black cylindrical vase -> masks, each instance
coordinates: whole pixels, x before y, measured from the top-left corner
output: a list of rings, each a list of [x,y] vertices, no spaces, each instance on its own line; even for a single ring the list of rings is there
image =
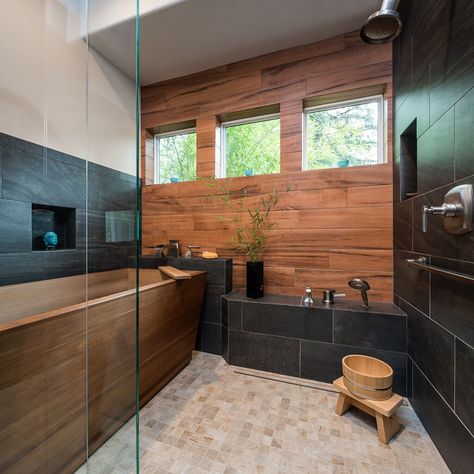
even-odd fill
[[[264,296],[264,263],[261,261],[257,262],[247,262],[246,267],[246,278],[247,284],[246,288],[247,292],[247,297],[252,298],[260,298]]]

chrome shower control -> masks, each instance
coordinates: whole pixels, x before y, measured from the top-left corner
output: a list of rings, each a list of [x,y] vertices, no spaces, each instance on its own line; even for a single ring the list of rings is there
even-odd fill
[[[322,303],[329,304],[333,304],[334,302],[334,298],[339,297],[343,297],[347,295],[343,294],[336,294],[336,290],[334,289],[326,289],[324,290],[323,291],[323,296]]]
[[[428,230],[429,215],[441,215],[444,219],[444,225],[446,232],[453,234],[462,234],[471,232],[472,228],[473,202],[473,188],[471,184],[457,186],[452,189],[445,195],[444,202],[441,206],[423,206],[422,225],[422,229],[425,234]]]
[[[306,290],[305,296],[303,302],[304,305],[308,306],[314,304],[314,301],[312,297],[312,291],[310,287],[307,287]]]
[[[354,278],[348,282],[348,285],[352,288],[361,292],[362,302],[363,302],[362,307],[366,309],[369,308],[368,298],[367,291],[370,290],[370,286],[368,282],[362,279],[358,278]]]

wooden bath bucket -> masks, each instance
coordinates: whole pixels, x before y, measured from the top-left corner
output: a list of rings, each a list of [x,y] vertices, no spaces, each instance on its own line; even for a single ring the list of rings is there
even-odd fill
[[[342,359],[342,366],[345,385],[350,392],[359,397],[374,400],[388,400],[392,395],[393,370],[389,365],[382,361],[372,357],[361,355],[348,355]]]

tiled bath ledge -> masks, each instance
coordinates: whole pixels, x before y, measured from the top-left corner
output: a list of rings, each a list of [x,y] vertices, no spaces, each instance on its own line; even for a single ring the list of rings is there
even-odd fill
[[[358,301],[338,300],[331,306],[317,302],[311,307],[303,306],[301,297],[272,295],[256,300],[246,298],[242,293],[233,292],[224,296],[222,305],[223,355],[227,362],[234,365],[326,382],[331,382],[341,375],[341,360],[345,355],[356,353],[377,357],[389,363],[394,369],[394,390],[403,396],[406,392],[406,315],[396,305],[383,303],[372,303],[369,309],[363,309]]]

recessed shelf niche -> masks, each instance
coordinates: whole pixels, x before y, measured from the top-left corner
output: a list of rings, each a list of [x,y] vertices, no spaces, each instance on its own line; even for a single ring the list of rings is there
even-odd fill
[[[417,195],[417,120],[415,119],[405,130],[400,136],[400,196],[402,201],[413,197]]]
[[[54,250],[76,249],[76,209],[70,208],[37,204],[32,204],[32,251],[42,251],[47,250],[44,241],[44,235],[48,232],[53,232],[57,234],[58,238],[58,243]]]

